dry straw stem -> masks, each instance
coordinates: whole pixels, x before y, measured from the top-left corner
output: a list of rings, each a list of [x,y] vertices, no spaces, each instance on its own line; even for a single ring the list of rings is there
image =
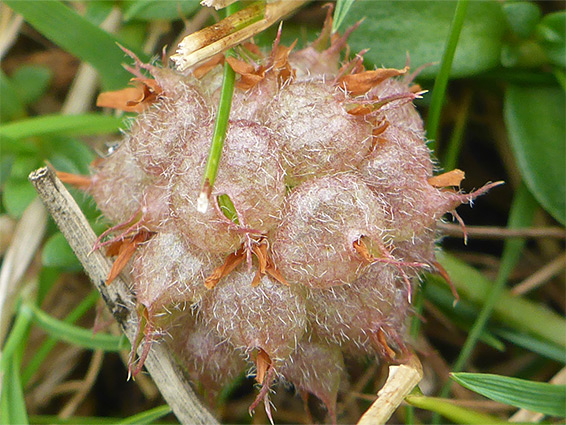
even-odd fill
[[[216,24],[189,35],[182,40],[177,49],[177,53],[170,58],[176,63],[178,71],[184,71],[190,67],[246,40],[261,32],[306,3],[306,0],[282,0],[265,4],[255,3],[240,11],[227,17]]]
[[[98,290],[110,311],[132,344],[134,341],[138,320],[134,311],[135,301],[134,296],[123,279],[118,276],[111,285],[106,286],[105,281],[111,267],[111,261],[99,251],[91,252],[97,238],[75,201],[67,190],[51,169],[45,167],[31,173],[29,179],[36,189],[38,194],[69,243],[74,252]],[[191,388],[182,370],[164,344],[152,346],[145,365],[164,398],[182,424],[219,424],[216,420],[200,403]]]
[[[388,379],[383,387],[378,393],[375,401],[360,419],[357,425],[372,425],[385,424],[405,398],[418,384],[423,379],[423,372],[421,363],[416,355],[412,354],[407,364],[395,365],[390,366]]]
[[[479,239],[502,239],[518,237],[539,238],[549,238],[566,239],[566,229],[559,227],[540,227],[513,229],[492,226],[466,226],[465,231],[469,237],[475,237]],[[438,227],[445,236],[463,237],[464,232],[461,225],[448,223],[439,223]]]

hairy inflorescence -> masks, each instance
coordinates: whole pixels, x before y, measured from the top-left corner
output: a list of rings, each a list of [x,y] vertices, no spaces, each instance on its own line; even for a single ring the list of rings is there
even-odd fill
[[[313,394],[325,404],[332,420],[336,422],[336,397],[347,382],[345,360],[371,354],[386,362],[403,362],[408,356],[406,322],[411,312],[411,295],[421,270],[435,270],[436,222],[463,203],[469,203],[493,185],[466,195],[458,190],[463,173],[456,171],[438,177],[426,143],[422,121],[412,102],[421,92],[407,68],[365,70],[359,55],[350,61],[339,62],[347,36],[329,35],[329,19],[320,39],[298,52],[279,44],[279,34],[270,53],[264,55],[253,43],[240,46],[239,55],[226,59],[238,75],[223,153],[207,212],[200,213],[197,203],[212,137],[220,87],[220,71],[225,57],[217,57],[182,74],[168,68],[136,62],[138,96],[131,97],[132,90],[102,94],[98,104],[139,112],[120,142],[106,156],[95,161],[86,188],[112,226],[98,241],[95,249],[106,247],[108,255],[117,257],[109,281],[122,271],[130,271],[138,304],[141,357],[131,359],[131,373],[138,374],[154,340],[165,337],[190,374],[214,395],[251,362],[261,389],[252,409],[262,400],[269,410],[269,388],[278,380],[291,382],[301,394]],[[140,73],[144,69],[152,75],[148,79]]]

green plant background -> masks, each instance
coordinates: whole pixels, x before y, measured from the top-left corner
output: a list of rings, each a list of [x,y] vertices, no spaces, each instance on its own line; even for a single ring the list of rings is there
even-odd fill
[[[553,2],[497,1],[360,1],[338,1],[340,30],[365,19],[348,41],[353,52],[370,49],[364,56],[366,67],[402,67],[409,60],[413,69],[425,64],[416,81],[429,92],[417,104],[426,121],[439,170],[457,168],[469,171],[463,187],[469,190],[488,181],[505,180],[508,184],[479,200],[473,211],[461,211],[468,224],[517,229],[525,227],[562,228],[566,221],[566,163],[565,122],[566,14]],[[37,196],[27,180],[28,173],[48,162],[61,171],[84,175],[106,140],[115,140],[127,117],[113,116],[90,105],[78,114],[61,109],[66,95],[77,88],[60,85],[60,74],[76,73],[78,61],[92,65],[101,80],[97,91],[125,88],[131,76],[121,65],[129,61],[115,43],[128,47],[144,60],[161,54],[162,44],[173,43],[186,22],[190,23],[203,9],[195,0],[61,1],[4,0],[2,13],[21,14],[25,22],[16,34],[16,42],[3,59],[0,77],[0,161],[1,217],[15,227]],[[451,371],[475,370],[481,374],[454,374],[457,383],[499,402],[564,417],[565,388],[543,383],[564,366],[566,359],[566,322],[564,318],[564,267],[542,287],[518,297],[508,289],[556,258],[564,257],[564,237],[483,241],[472,238],[466,249],[459,240],[446,240],[440,260],[449,273],[462,298],[455,308],[447,284],[437,276],[425,277],[416,308],[428,322],[413,321],[412,330],[417,342],[425,339]],[[91,292],[75,256],[52,222],[48,222],[45,236],[29,272],[19,281],[16,296],[7,303],[9,332],[2,344],[2,391],[0,409],[0,423],[104,423],[121,418],[132,423],[148,423],[170,413],[170,409],[129,384],[115,384],[138,395],[137,400],[126,408],[127,401],[113,403],[114,410],[102,408],[93,400],[83,414],[64,419],[53,416],[64,402],[55,397],[47,407],[31,401],[55,355],[73,347],[88,360],[90,350],[124,351],[124,341],[113,333],[90,335],[97,294]],[[395,418],[406,423],[450,420],[456,423],[506,422],[513,410],[479,411],[415,393],[406,400],[411,405]],[[313,2],[283,24],[283,44],[299,39],[299,46],[314,40],[322,25],[321,3]],[[244,391],[249,382],[241,379],[224,394],[215,408],[220,415],[238,402],[236,393]],[[105,229],[92,202],[79,193],[74,194],[96,232]],[[78,289],[67,310],[54,308],[53,301],[71,280]],[[64,52],[67,61],[57,65],[29,59],[39,52]],[[458,400],[460,395],[439,377],[435,395]],[[275,34],[275,27],[256,36],[256,42],[269,48]],[[118,26],[110,33],[99,27],[112,14],[118,15]],[[247,414],[225,419],[249,423]],[[355,377],[369,367],[366,363],[350,373]],[[298,417],[305,417],[301,408],[290,408]],[[367,409],[367,402],[360,398],[357,409]],[[8,239],[1,254],[16,241]],[[358,389],[371,394],[371,384]],[[78,361],[75,371],[85,370]],[[437,413],[432,419],[426,409]],[[492,374],[508,375],[523,381]],[[125,381],[125,371],[118,379]]]

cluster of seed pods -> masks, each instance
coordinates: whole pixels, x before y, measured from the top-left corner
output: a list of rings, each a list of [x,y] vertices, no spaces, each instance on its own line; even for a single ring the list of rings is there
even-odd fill
[[[244,58],[258,57],[259,49],[250,43],[240,47],[240,56],[227,59],[238,76],[226,139],[208,210],[203,214],[196,209],[212,135],[219,94],[223,57],[216,57],[182,75],[171,69],[136,62],[134,88],[100,95],[99,104],[139,113],[118,145],[105,157],[94,162],[89,179],[78,179],[113,227],[102,235],[96,247],[117,258],[108,283],[121,271],[130,272],[138,305],[141,357],[131,360],[131,373],[138,374],[153,341],[166,339],[190,373],[212,396],[239,373],[253,365],[260,390],[253,409],[261,400],[269,410],[269,388],[277,381],[290,381],[301,394],[312,394],[326,404],[331,420],[335,421],[338,389],[346,383],[345,360],[372,354],[385,361],[402,362],[408,355],[405,327],[410,312],[412,287],[423,269],[435,270],[434,246],[438,219],[487,190],[491,184],[469,195],[457,191],[462,175],[457,170],[433,177],[434,167],[424,137],[423,123],[412,102],[421,92],[406,69],[364,69],[360,56],[340,64],[340,54],[348,36],[331,35],[328,19],[319,40],[297,52],[275,41],[272,51],[256,62]]]

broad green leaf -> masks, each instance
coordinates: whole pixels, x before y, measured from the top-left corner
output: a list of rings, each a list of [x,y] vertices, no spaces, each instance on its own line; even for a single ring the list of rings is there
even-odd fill
[[[27,207],[37,195],[35,190],[27,179],[9,179],[3,187],[2,200],[3,205],[9,215],[14,218],[20,218]]]
[[[566,349],[566,320],[543,305],[535,303],[524,298],[511,295],[509,291],[505,290],[495,306],[493,314],[500,321],[506,325],[539,337],[555,344]],[[437,256],[440,263],[447,270],[461,297],[465,298],[477,304],[483,304],[492,287],[493,283],[477,270],[470,266],[441,251]]]
[[[555,385],[547,383],[530,381],[522,379],[491,374],[473,373],[455,373],[450,376],[461,385],[490,399],[513,406],[548,415],[555,416],[566,417],[566,385]]]
[[[402,68],[405,64],[407,52],[410,56],[412,66],[416,67],[433,62],[437,64],[423,70],[421,77],[430,78],[437,74],[456,4],[454,1],[389,1],[372,2],[370,8],[365,1],[354,2],[343,25],[343,29],[365,17],[364,23],[350,36],[349,44],[354,52],[369,48],[369,52],[364,55],[365,59],[377,66]],[[472,75],[498,66],[505,27],[505,22],[500,3],[493,1],[472,2],[469,6],[452,67],[451,77],[460,77]]]
[[[151,0],[127,0],[125,3],[124,20],[128,21],[133,19],[146,20],[162,19],[167,20],[179,20],[187,17],[197,9],[200,5],[199,0],[183,0],[173,1]]]
[[[82,347],[90,349],[100,349],[114,352],[129,348],[129,345],[125,339],[114,335],[98,333],[94,335],[92,330],[81,328],[64,322],[54,318],[33,305],[27,303],[22,305],[22,313],[32,316],[35,322],[50,335],[60,340]]]
[[[49,138],[43,142],[43,149],[47,157],[57,170],[81,174],[89,174],[90,170],[89,165],[96,157],[92,151],[84,142],[71,137],[65,137],[62,136]],[[59,167],[58,163],[68,168]]]
[[[40,98],[44,94],[48,87],[52,76],[52,72],[48,68],[40,66],[32,66],[24,65],[17,69],[11,77],[12,82],[18,94],[21,101],[26,105],[31,104]]]
[[[81,135],[89,135],[110,133],[118,130],[123,121],[119,118],[97,114],[85,114],[83,115],[47,115],[18,121],[0,126],[0,137],[7,137],[14,140],[27,137],[52,134]]]
[[[405,401],[411,405],[416,407],[438,413],[456,424],[472,424],[476,425],[495,424],[506,424],[509,422],[500,420],[496,417],[458,406],[445,399],[431,397],[412,395],[406,397]]]
[[[100,73],[104,88],[108,91],[125,87],[132,76],[121,65],[125,60],[124,54],[116,44],[119,40],[99,28],[59,1],[9,0],[4,0],[5,4],[24,17],[26,21],[46,37],[68,52],[89,63]],[[141,60],[147,60],[146,56],[140,53],[139,56]]]
[[[0,118],[2,122],[23,117],[26,113],[24,105],[19,96],[16,88],[12,81],[0,69]]]
[[[505,120],[512,148],[523,178],[530,191],[541,205],[556,219],[564,225],[566,222],[566,168],[565,164],[566,152],[566,105],[564,93],[558,86],[553,87],[535,86],[530,87],[509,85],[505,95]]]
[[[41,256],[43,265],[49,267],[60,267],[72,271],[80,271],[82,267],[66,240],[62,233],[58,232],[49,238],[43,248]]]
[[[0,190],[2,190],[3,186],[10,176],[13,163],[14,163],[14,155],[10,154],[2,154],[0,157]]]
[[[566,68],[566,12],[561,11],[549,14],[544,17],[536,29],[537,36],[549,59],[552,63],[563,68]]]
[[[0,405],[0,424],[14,424],[23,425],[29,423],[24,397],[23,391],[19,374],[19,361],[16,360],[17,355],[13,355],[5,363],[6,365],[3,371]]]
[[[527,38],[532,34],[541,18],[542,14],[539,6],[533,2],[527,1],[519,1],[515,2],[507,2],[503,5],[503,9],[507,24],[513,33],[522,38]]]
[[[130,425],[128,424],[137,425],[141,425],[150,424],[156,420],[168,414],[173,410],[167,405],[163,405],[165,406],[160,406],[141,413],[137,414],[116,423],[123,425]]]

